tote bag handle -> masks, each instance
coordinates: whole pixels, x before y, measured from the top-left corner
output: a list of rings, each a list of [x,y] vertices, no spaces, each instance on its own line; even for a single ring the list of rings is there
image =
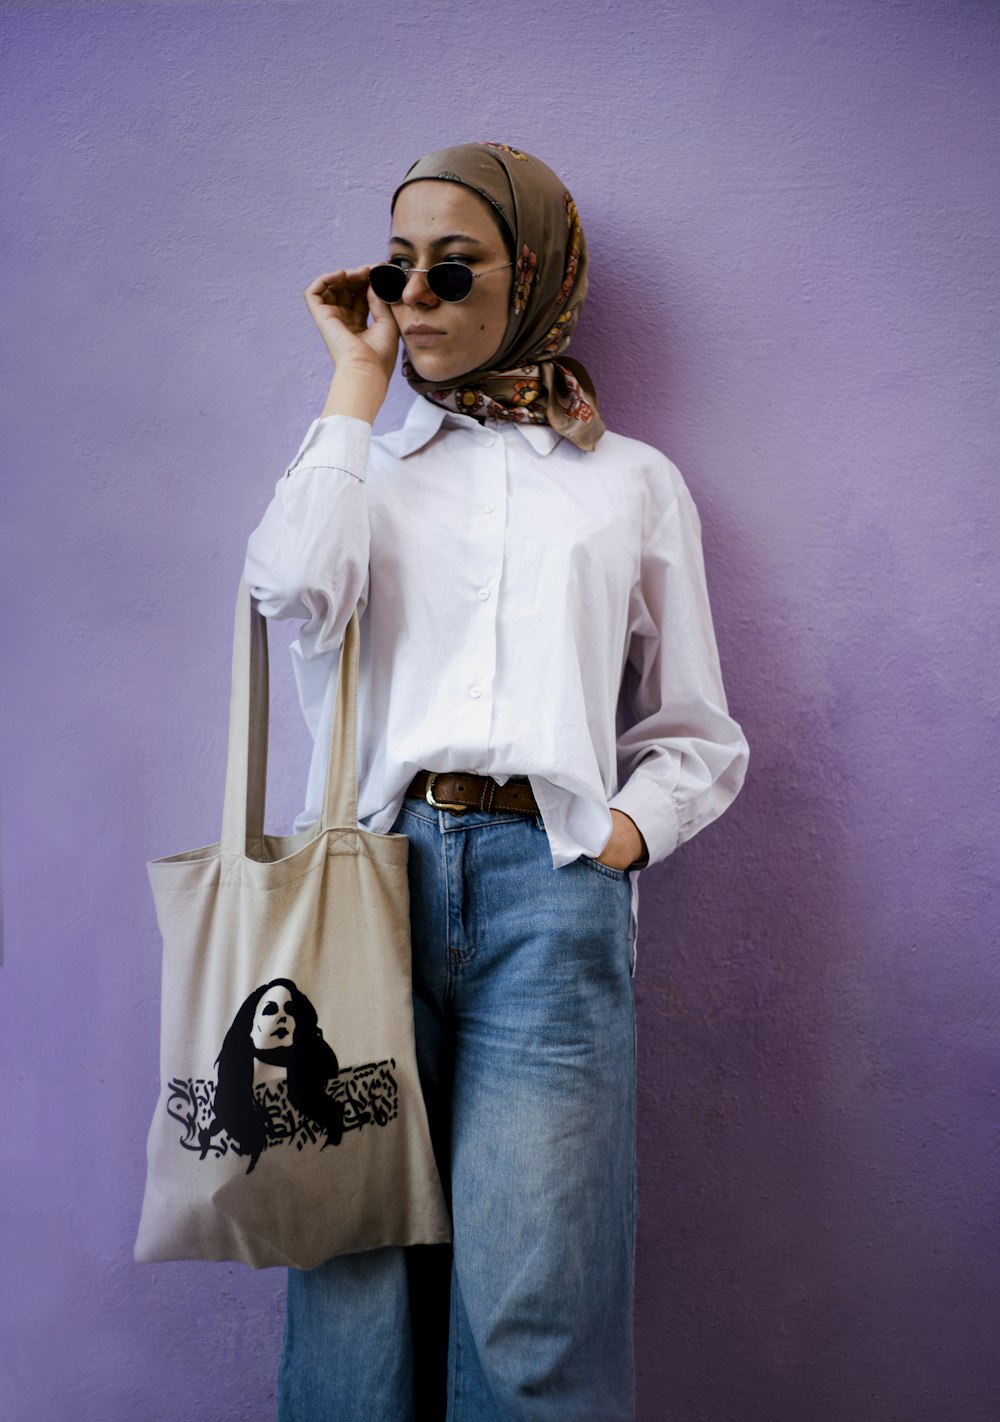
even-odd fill
[[[258,609],[245,578],[240,579],[234,626],[227,768],[221,842],[222,854],[246,855],[248,842],[260,840],[264,832],[267,755],[269,735],[269,669],[267,623]],[[348,622],[342,643],[327,768],[320,832],[334,827],[356,829],[358,792],[356,748],[356,715],[360,633],[357,608]]]

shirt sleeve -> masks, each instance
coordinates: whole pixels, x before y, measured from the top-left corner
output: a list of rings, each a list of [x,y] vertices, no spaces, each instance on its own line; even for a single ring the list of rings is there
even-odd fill
[[[355,605],[363,612],[368,594],[370,531],[365,483],[372,426],[351,416],[335,415],[313,421],[296,456],[276,484],[274,495],[248,542],[244,576],[264,617],[307,619],[298,636],[302,657],[308,661],[338,648]]]
[[[631,597],[627,664],[619,710],[618,755],[619,791],[608,803],[631,816],[645,839],[650,864],[660,861],[723,813],[742,787],[748,760],[748,746],[740,726],[728,713],[705,578],[699,515],[680,474],[671,465],[667,503],[660,499],[654,526],[644,541],[638,582]],[[632,725],[625,728],[630,701]]]

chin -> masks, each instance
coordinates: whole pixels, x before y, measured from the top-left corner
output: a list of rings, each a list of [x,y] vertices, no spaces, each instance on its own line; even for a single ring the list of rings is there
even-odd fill
[[[442,383],[447,383],[455,378],[455,374],[447,367],[432,358],[428,361],[426,352],[422,351],[415,354],[408,351],[408,359],[419,377],[424,380]]]
[[[426,349],[411,350],[406,346],[406,351],[409,361],[419,378],[437,383],[443,386],[459,383],[469,371],[478,367],[467,363],[456,369],[453,356],[450,361],[443,352],[439,355]]]

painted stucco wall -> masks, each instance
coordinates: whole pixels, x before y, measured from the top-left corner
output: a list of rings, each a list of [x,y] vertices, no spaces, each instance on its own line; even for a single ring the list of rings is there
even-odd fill
[[[730,701],[753,746],[746,791],[722,821],[644,878],[638,981],[641,1069],[638,1354],[641,1422],[991,1422],[1000,1414],[997,1087],[997,296],[999,8],[986,0],[666,0],[649,8],[595,0],[504,8],[375,0],[365,5],[262,3],[3,5],[5,411],[2,804],[5,960],[0,976],[1,1409],[10,1422],[264,1422],[272,1416],[284,1276],[219,1265],[136,1266],[131,1258],[157,1074],[159,947],[144,860],[216,839],[221,805],[232,607],[246,539],[325,393],[329,364],[300,296],[316,273],[382,253],[389,192],[416,155],[447,142],[497,137],[542,155],[572,186],[592,245],[593,289],[574,349],[595,373],[609,425],[658,445],[680,465],[701,509],[713,604]],[[276,658],[271,827],[285,829],[300,806],[309,746],[294,703],[285,626],[272,629]],[[391,426],[409,397],[399,381],[381,424]]]

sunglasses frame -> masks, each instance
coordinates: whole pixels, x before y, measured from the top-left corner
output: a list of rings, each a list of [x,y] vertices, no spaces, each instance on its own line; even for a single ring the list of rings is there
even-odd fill
[[[404,281],[399,297],[386,303],[390,305],[400,304],[410,277],[417,273],[427,275],[428,285],[433,294],[441,300],[451,304],[458,304],[468,298],[472,291],[472,282],[484,276],[514,266],[513,261],[474,274],[465,263],[445,262],[436,263],[429,269],[411,267],[405,269],[392,262],[383,262],[373,265],[368,281],[377,269],[388,268],[403,275]],[[470,279],[469,289],[461,296],[455,297],[447,296],[436,290],[432,278],[432,273],[442,268],[454,269],[456,266],[468,273]]]

